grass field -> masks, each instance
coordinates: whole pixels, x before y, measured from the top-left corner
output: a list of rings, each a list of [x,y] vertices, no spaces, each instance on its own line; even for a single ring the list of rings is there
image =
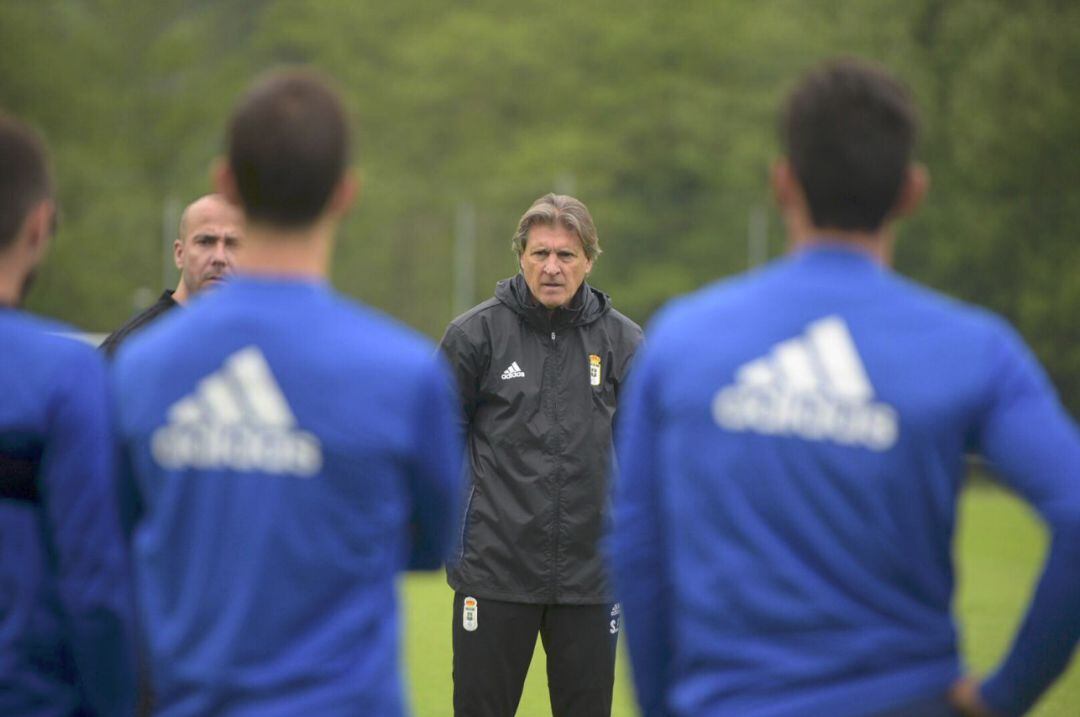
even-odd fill
[[[1046,538],[1040,525],[1024,505],[1002,491],[989,487],[979,487],[967,491],[962,504],[957,546],[959,569],[958,609],[964,631],[964,650],[972,669],[981,674],[993,666],[1007,647],[1042,561]],[[451,715],[451,676],[450,620],[452,595],[441,574],[409,576],[403,587],[403,612],[406,620],[405,655],[413,709],[417,717],[439,717]],[[1080,713],[1080,660],[1074,660],[1073,666],[1030,714],[1040,717],[1074,717]],[[550,715],[542,651],[539,642],[517,717],[545,717]],[[613,717],[635,717],[638,713],[633,703],[627,660],[620,654]]]

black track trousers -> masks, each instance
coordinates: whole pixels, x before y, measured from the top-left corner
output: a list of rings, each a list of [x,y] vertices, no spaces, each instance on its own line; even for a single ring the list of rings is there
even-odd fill
[[[610,603],[594,605],[546,605],[497,601],[484,598],[476,599],[475,613],[463,615],[466,594],[457,592],[453,604],[453,668],[455,717],[512,717],[516,712],[539,632],[547,655],[547,675],[553,717],[610,717],[611,711],[617,638],[621,621],[618,607]]]

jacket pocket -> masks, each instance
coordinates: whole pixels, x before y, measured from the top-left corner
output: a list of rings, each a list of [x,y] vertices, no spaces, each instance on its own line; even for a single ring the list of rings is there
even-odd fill
[[[476,484],[472,483],[461,521],[460,537],[460,550],[458,558],[459,564],[464,558],[466,547],[466,537],[469,520],[476,491]]]

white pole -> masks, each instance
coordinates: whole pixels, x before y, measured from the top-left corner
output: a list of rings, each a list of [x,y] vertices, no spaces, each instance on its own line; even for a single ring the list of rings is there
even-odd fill
[[[576,191],[576,174],[570,171],[561,171],[554,179],[553,187],[556,194],[575,196]]]
[[[455,228],[453,289],[453,315],[458,316],[474,304],[476,227],[476,213],[474,204],[470,202],[460,202],[457,208]]]
[[[169,196],[164,200],[162,214],[162,282],[158,292],[165,288],[173,288],[177,280],[176,270],[173,258],[173,244],[178,235],[181,209],[180,200],[174,196]]]

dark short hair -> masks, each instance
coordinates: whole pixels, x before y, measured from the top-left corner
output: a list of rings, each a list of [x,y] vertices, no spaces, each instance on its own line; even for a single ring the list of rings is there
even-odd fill
[[[816,227],[873,231],[879,229],[898,199],[904,177],[911,162],[918,131],[917,111],[907,88],[883,69],[863,61],[852,59],[840,59],[828,62],[805,76],[788,96],[781,129],[783,146],[806,195],[812,220]]]
[[[36,203],[52,197],[53,190],[44,143],[35,131],[17,119],[0,111],[0,251],[13,242],[27,216]]]
[[[259,81],[249,90],[234,111],[228,127],[227,154],[247,219],[285,227],[298,227],[310,224],[323,212],[348,163],[350,147],[348,120],[338,93],[320,76],[309,70],[287,70],[272,73]]]

